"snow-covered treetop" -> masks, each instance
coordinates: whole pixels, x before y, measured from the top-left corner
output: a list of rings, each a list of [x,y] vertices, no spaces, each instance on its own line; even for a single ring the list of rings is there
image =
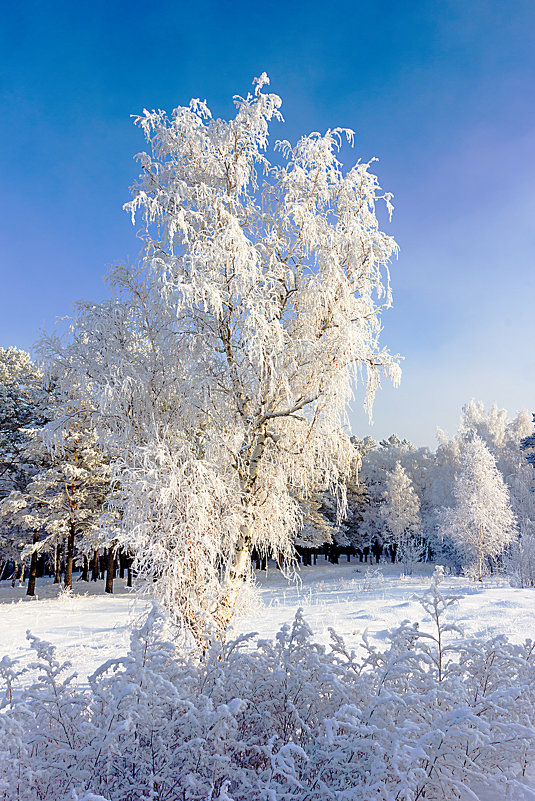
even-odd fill
[[[398,362],[378,346],[381,307],[390,303],[388,262],[397,249],[394,240],[380,231],[375,214],[376,200],[383,198],[390,209],[390,195],[381,194],[376,178],[361,161],[345,172],[337,158],[341,137],[353,132],[336,129],[303,137],[295,146],[278,142],[286,163],[273,165],[266,155],[269,121],[280,118],[281,98],[262,92],[268,76],[258,78],[254,95],[236,99],[237,113],[233,121],[213,120],[206,103],[197,100],[174,110],[170,118],[164,111],[146,112],[135,120],[143,128],[152,152],[138,155],[143,172],[126,207],[134,219],[143,218],[144,258],[136,268],[115,267],[108,278],[119,298],[128,296],[127,309],[115,300],[106,305],[81,304],[76,326],[80,345],[99,346],[106,338],[106,368],[112,406],[118,384],[124,393],[127,381],[135,418],[161,435],[161,427],[146,419],[146,385],[151,384],[163,407],[168,399],[167,385],[181,384],[188,408],[167,409],[166,419],[185,414],[195,429],[206,424],[230,394],[232,423],[249,427],[253,417],[272,419],[284,412],[298,413],[308,407],[319,420],[333,404],[338,416],[350,396],[349,373],[364,369],[370,405],[383,367],[397,380]],[[127,374],[121,369],[127,356]]]
[[[527,462],[535,466],[535,434],[524,437],[521,442],[521,449],[528,452],[526,456]],[[533,421],[535,424],[535,413],[533,416]]]
[[[45,422],[44,410],[49,400],[44,386],[42,374],[32,362],[28,353],[12,346],[6,349],[0,347],[0,445],[15,437],[21,428],[36,422]]]

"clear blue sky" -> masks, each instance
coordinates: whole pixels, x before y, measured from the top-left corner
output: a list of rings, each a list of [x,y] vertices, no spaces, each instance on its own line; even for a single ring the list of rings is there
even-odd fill
[[[275,135],[293,139],[302,133],[340,125],[357,130],[356,156],[381,158],[376,169],[383,187],[395,194],[396,213],[388,229],[402,247],[392,271],[395,305],[384,317],[384,344],[405,356],[402,387],[378,393],[373,430],[356,404],[351,419],[354,433],[382,437],[393,431],[420,444],[434,445],[435,426],[454,430],[462,404],[473,396],[515,412],[525,406],[535,409],[535,99],[535,5],[532,0],[474,2],[466,0],[316,2],[296,0],[256,3],[220,0],[86,3],[23,0],[3,6],[0,33],[1,154],[0,345],[30,349],[42,326],[51,327],[56,317],[69,313],[74,299],[104,297],[103,273],[110,263],[136,258],[140,246],[122,206],[138,170],[131,157],[145,145],[129,117],[146,107],[171,109],[195,96],[206,99],[216,116],[232,115],[232,94],[246,94],[254,77],[267,70],[273,91],[281,95],[286,123]]]

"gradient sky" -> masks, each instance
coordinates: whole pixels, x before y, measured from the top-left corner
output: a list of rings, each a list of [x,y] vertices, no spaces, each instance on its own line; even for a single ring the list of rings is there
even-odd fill
[[[383,344],[405,356],[401,388],[384,387],[377,396],[372,429],[357,401],[350,415],[353,433],[381,438],[393,432],[434,448],[436,426],[454,432],[462,405],[472,397],[507,408],[511,414],[524,407],[535,409],[535,3],[531,0],[473,2],[469,0],[376,0],[329,3],[296,0],[256,3],[220,0],[140,2],[37,2],[22,1],[3,5],[0,26],[1,169],[0,174],[0,345],[30,349],[44,326],[51,328],[56,317],[68,314],[76,298],[101,299],[106,292],[102,277],[109,263],[136,259],[140,245],[123,207],[138,171],[131,156],[144,148],[144,139],[129,117],[145,107],[171,109],[196,97],[206,99],[215,116],[229,117],[233,112],[232,95],[248,93],[252,79],[266,69],[271,79],[271,90],[282,96],[286,123],[274,130],[274,136],[295,139],[302,133],[342,125],[357,131],[355,157],[380,157],[375,169],[385,190],[394,192],[395,214],[387,229],[400,244],[400,257],[391,267],[395,307],[384,315]]]

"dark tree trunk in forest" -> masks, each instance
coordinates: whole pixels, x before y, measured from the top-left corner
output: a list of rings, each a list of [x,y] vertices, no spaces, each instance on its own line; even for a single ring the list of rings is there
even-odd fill
[[[31,560],[28,583],[27,592],[26,594],[30,596],[35,596],[35,586],[37,571],[38,555],[36,549],[32,553]],[[35,545],[39,540],[39,533],[34,531],[33,538],[33,544]]]
[[[55,551],[54,579],[54,584],[60,583],[61,569],[61,545],[59,542],[56,546]]]
[[[128,560],[126,555],[121,548],[119,551],[119,577],[124,580],[125,575],[125,571],[128,565]]]
[[[94,583],[99,579],[99,552],[97,548],[94,553],[92,560],[92,569],[91,579]]]
[[[106,578],[105,593],[113,593],[113,583],[115,567],[115,556],[114,547],[109,547],[107,554],[106,574]]]
[[[126,556],[127,578],[127,587],[133,587],[133,570],[132,572],[133,557],[127,553]]]
[[[338,564],[339,562],[339,550],[337,546],[333,544],[333,545],[330,546],[329,553],[329,562],[333,564]]]
[[[64,587],[72,589],[72,578],[74,554],[74,549],[75,533],[74,524],[69,524],[69,532],[67,540],[67,549],[65,571]]]
[[[83,567],[80,579],[84,581],[89,581],[89,561],[87,556],[84,552],[83,557]]]

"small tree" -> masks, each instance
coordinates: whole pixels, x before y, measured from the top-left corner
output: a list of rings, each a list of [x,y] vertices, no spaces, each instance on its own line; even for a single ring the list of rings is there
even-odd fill
[[[136,554],[136,567],[189,631],[202,640],[206,625],[227,626],[249,565],[251,549],[292,557],[292,542],[302,518],[297,495],[342,487],[354,450],[342,427],[354,380],[365,372],[367,403],[371,404],[382,370],[398,378],[398,361],[378,346],[381,308],[389,305],[388,264],[397,247],[393,239],[380,231],[374,208],[381,198],[391,210],[389,194],[382,194],[368,164],[360,162],[344,173],[337,156],[343,137],[351,141],[354,133],[341,128],[302,137],[297,144],[277,142],[280,155],[271,163],[266,154],[270,121],[281,120],[279,96],[261,91],[268,81],[265,73],[256,82],[255,94],[236,99],[237,116],[229,122],[213,118],[205,102],[194,100],[172,113],[146,111],[138,119],[152,150],[139,156],[142,172],[127,208],[133,219],[142,216],[145,247],[139,266],[114,268],[108,278],[116,296],[105,304],[80,304],[67,346],[50,337],[42,347],[72,392],[74,387],[100,415],[100,436],[114,459],[113,480],[118,489],[123,525],[120,543]]]
[[[401,465],[398,461],[394,468],[387,476],[383,503],[380,508],[380,513],[385,525],[393,540],[398,559],[410,570],[413,564],[421,555],[421,548],[418,544],[417,539],[418,533],[421,529],[420,508],[419,501],[411,481]]]
[[[498,556],[507,544],[514,539],[516,532],[516,521],[511,508],[508,489],[496,465],[495,459],[479,436],[474,435],[460,441],[460,469],[454,478],[453,491],[454,504],[452,508],[444,508],[439,515],[439,528],[444,535],[450,536],[475,563],[478,579],[482,581],[485,558]]]

